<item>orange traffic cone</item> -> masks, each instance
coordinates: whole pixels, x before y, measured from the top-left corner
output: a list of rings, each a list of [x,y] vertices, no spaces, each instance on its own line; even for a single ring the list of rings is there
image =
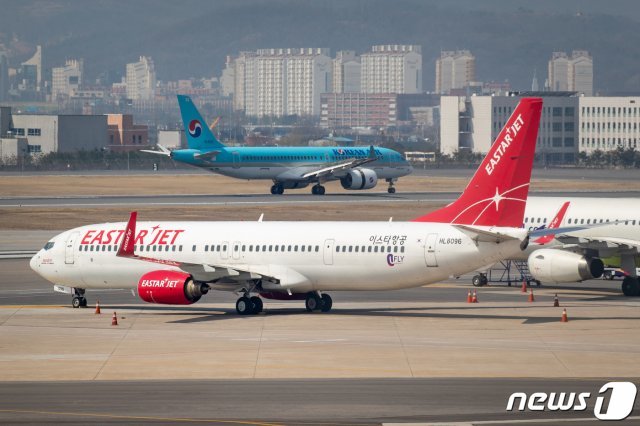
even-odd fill
[[[528,302],[534,302],[535,299],[534,298],[533,288],[531,288],[528,299]]]
[[[474,290],[472,297],[472,303],[478,303],[477,292]]]
[[[568,322],[568,319],[566,309],[563,309],[562,317],[561,318],[561,322]]]
[[[101,308],[100,310],[99,300],[96,300],[96,303],[95,314],[101,314]]]
[[[113,326],[117,326],[118,324],[116,312],[114,311],[112,319],[112,321],[111,325]]]
[[[555,294],[554,301],[554,305],[552,306],[557,307],[561,306],[559,304],[559,300],[557,294]]]
[[[469,289],[467,297],[467,303],[473,303],[471,291]]]
[[[522,285],[521,292],[526,293],[527,291],[527,285],[526,280],[523,279]]]

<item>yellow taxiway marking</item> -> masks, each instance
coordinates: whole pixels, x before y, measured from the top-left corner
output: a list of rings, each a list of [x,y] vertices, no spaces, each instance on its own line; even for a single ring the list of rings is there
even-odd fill
[[[219,423],[239,425],[260,426],[282,426],[278,423],[269,423],[253,421],[242,421],[210,419],[180,418],[145,416],[136,416],[118,415],[99,413],[58,412],[54,411],[24,410],[0,409],[0,413],[27,414],[34,414],[51,415],[85,417],[92,417],[112,419],[137,420],[165,421],[172,422],[206,423]]]

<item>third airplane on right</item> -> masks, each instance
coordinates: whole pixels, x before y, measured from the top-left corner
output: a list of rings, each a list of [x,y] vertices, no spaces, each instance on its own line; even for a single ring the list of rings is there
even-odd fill
[[[640,296],[640,282],[636,273],[637,260],[640,250],[640,217],[636,218],[634,212],[640,211],[640,199],[632,198],[613,198],[609,199],[582,197],[529,197],[525,211],[524,226],[529,229],[539,229],[545,227],[555,227],[570,228],[574,226],[591,226],[591,228],[562,233],[550,238],[544,237],[531,241],[527,249],[511,261],[527,261],[529,272],[535,280],[553,284],[576,282],[601,277],[606,263],[621,267],[625,273],[621,288],[625,296]],[[487,281],[485,273],[474,276],[474,285],[484,285]]]

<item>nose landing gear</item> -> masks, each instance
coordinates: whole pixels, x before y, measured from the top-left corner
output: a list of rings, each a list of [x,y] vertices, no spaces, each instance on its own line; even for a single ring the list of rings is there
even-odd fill
[[[72,299],[72,307],[75,308],[86,307],[87,305],[87,301],[85,297],[84,298],[85,290],[85,289],[74,288],[74,295]]]

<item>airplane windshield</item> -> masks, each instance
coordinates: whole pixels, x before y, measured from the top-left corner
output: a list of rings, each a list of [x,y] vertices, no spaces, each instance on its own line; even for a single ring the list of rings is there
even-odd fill
[[[52,248],[54,246],[54,242],[52,241],[48,242],[47,242],[44,247],[44,250],[48,250]]]

